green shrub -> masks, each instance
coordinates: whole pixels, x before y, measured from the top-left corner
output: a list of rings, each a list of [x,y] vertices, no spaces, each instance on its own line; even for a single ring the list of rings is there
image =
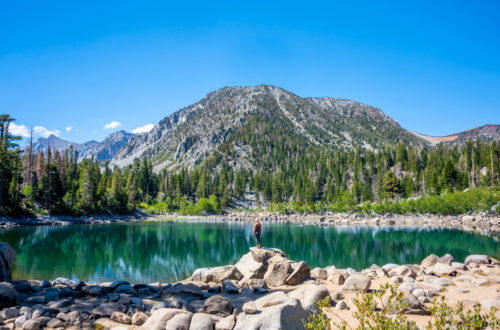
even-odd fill
[[[326,297],[326,298],[313,304],[318,308],[314,308],[312,314],[308,317],[307,321],[302,320],[304,327],[309,330],[326,330],[331,329],[330,324],[330,320],[325,313],[321,311],[321,308],[327,307],[331,307],[330,297]]]

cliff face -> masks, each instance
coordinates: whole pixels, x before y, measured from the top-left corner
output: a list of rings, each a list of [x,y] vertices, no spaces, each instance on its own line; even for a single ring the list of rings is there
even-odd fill
[[[214,153],[222,153],[230,156],[229,162],[236,166],[252,167],[261,155],[262,149],[256,148],[262,141],[273,144],[281,144],[285,139],[290,147],[294,145],[350,149],[358,147],[376,149],[386,145],[394,145],[401,141],[409,145],[424,146],[426,142],[405,130],[395,121],[376,108],[352,101],[327,98],[303,98],[277,87],[262,85],[254,87],[232,87],[224,88],[208,94],[201,101],[182,109],[163,119],[148,133],[131,138],[128,144],[116,154],[111,163],[120,166],[131,164],[135,158],[150,157],[156,170],[166,167],[186,166],[192,168]],[[267,130],[270,124],[276,129]]]

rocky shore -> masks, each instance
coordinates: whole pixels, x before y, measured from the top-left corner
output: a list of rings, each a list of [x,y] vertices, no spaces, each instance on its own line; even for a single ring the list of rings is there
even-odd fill
[[[91,283],[77,282],[64,278],[52,280],[14,280],[10,279],[11,265],[16,253],[5,242],[0,245],[0,329],[74,329],[87,328],[112,329],[304,329],[302,322],[317,308],[313,302],[326,299],[330,300],[332,307],[322,308],[326,315],[334,322],[346,321],[353,328],[357,326],[356,319],[352,316],[356,309],[352,299],[360,292],[378,290],[388,282],[403,293],[404,301],[409,305],[404,312],[421,328],[425,327],[430,317],[429,306],[435,297],[444,296],[448,305],[462,301],[467,309],[480,303],[485,312],[494,307],[500,307],[500,262],[486,255],[471,255],[462,262],[455,261],[451,255],[426,257],[420,264],[372,266],[359,272],[352,269],[338,269],[334,266],[310,269],[306,261],[290,261],[281,250],[269,248],[252,248],[234,265],[197,269],[189,279],[175,283],[163,283],[133,284],[123,281],[108,283]]]
[[[389,214],[379,214],[365,215],[353,213],[336,213],[326,212],[319,214],[286,214],[267,212],[227,212],[221,215],[186,216],[172,213],[149,215],[137,209],[132,215],[101,215],[76,217],[68,216],[51,216],[45,215],[36,217],[15,219],[0,217],[0,227],[31,226],[47,225],[51,226],[75,224],[100,224],[136,221],[191,220],[214,222],[253,222],[256,218],[266,222],[276,222],[323,226],[384,226],[435,228],[447,228],[478,232],[484,234],[500,233],[500,214],[486,212],[457,215],[446,215],[424,214],[411,215]]]

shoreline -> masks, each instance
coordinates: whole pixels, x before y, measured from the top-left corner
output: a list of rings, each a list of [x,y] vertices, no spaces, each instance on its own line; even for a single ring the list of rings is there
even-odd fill
[[[321,309],[334,323],[344,320],[351,326],[355,326],[357,321],[353,315],[357,308],[353,300],[359,292],[366,293],[380,290],[388,283],[403,294],[404,301],[410,304],[404,314],[422,330],[431,316],[429,307],[435,299],[443,295],[447,304],[455,306],[458,301],[463,301],[467,311],[480,303],[485,313],[492,307],[500,307],[500,262],[485,255],[471,255],[457,263],[449,253],[443,256],[429,255],[418,264],[388,264],[380,266],[375,265],[359,271],[350,268],[338,269],[334,266],[310,269],[306,261],[292,261],[280,250],[272,248],[251,248],[235,265],[196,269],[191,276],[183,280],[169,283],[162,282],[135,284],[124,281],[94,283],[76,282],[66,278],[57,278],[53,280],[21,280],[0,283],[0,296],[10,290],[12,294],[9,305],[0,306],[0,326],[26,328],[33,324],[43,327],[59,328],[100,326],[104,329],[166,329],[174,328],[170,321],[182,314],[185,329],[197,328],[198,322],[204,325],[203,329],[245,329],[270,328],[292,328],[301,329],[301,320],[306,319],[315,309],[314,302],[327,298],[332,305]],[[498,309],[495,315],[500,316]]]
[[[138,211],[128,215],[112,215],[66,216],[51,216],[45,215],[36,217],[14,218],[0,218],[0,228],[23,226],[53,226],[79,224],[103,224],[144,221],[193,220],[211,222],[251,222],[258,218],[264,222],[275,222],[305,225],[326,226],[363,226],[386,227],[407,227],[456,229],[469,232],[479,232],[483,234],[491,234],[500,233],[500,215],[482,212],[469,214],[451,215],[422,214],[414,215],[388,214],[361,215],[356,213],[345,213],[285,214],[269,212],[229,212],[219,215],[179,215],[175,213],[155,214],[151,215]]]

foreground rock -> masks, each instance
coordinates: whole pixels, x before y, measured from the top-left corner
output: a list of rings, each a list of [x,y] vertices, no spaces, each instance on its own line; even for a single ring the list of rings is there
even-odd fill
[[[4,242],[0,242],[0,282],[11,281],[12,279],[12,265],[15,258],[16,254],[13,248],[9,244]]]

